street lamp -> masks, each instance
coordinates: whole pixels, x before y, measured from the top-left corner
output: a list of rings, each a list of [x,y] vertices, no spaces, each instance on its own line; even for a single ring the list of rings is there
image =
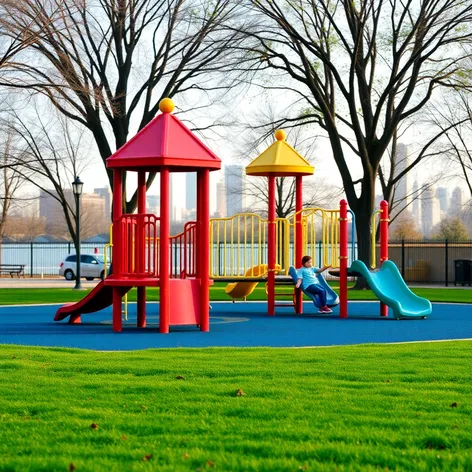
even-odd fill
[[[75,197],[76,215],[76,238],[77,242],[76,259],[76,281],[74,289],[82,289],[81,282],[81,266],[80,262],[81,256],[80,245],[81,247],[80,230],[80,197],[82,193],[83,183],[77,175],[75,179],[72,183],[73,193]]]

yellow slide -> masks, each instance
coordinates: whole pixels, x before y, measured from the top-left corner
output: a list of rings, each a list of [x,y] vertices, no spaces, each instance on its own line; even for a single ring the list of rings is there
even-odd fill
[[[259,282],[245,282],[242,278],[241,282],[236,282],[228,284],[225,289],[225,293],[229,295],[233,299],[233,303],[237,299],[242,299],[246,300],[246,297],[251,294]],[[261,264],[263,265],[258,265],[251,268],[246,271],[245,277],[262,277],[267,275],[268,269],[268,264]],[[276,271],[280,270],[280,265],[276,264]]]

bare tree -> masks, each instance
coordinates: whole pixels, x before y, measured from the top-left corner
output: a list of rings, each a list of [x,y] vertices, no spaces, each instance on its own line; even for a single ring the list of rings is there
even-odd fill
[[[407,130],[399,135],[395,132],[388,150],[381,161],[379,168],[379,181],[381,186],[383,199],[389,203],[390,217],[391,224],[405,212],[411,212],[411,207],[415,202],[424,198],[426,192],[451,178],[451,171],[450,166],[445,166],[443,157],[446,150],[443,143],[446,132],[452,129],[452,125],[443,130],[433,130],[428,133],[428,139],[426,143],[415,143],[407,145],[401,142]],[[423,169],[421,182],[413,186],[407,184],[407,180],[412,174],[412,170],[419,167]],[[430,121],[430,114],[427,114],[427,118],[421,121],[425,126],[431,128]],[[434,169],[434,172],[425,172],[427,168]]]
[[[273,124],[280,120],[276,118],[278,113],[270,101],[268,100],[260,113],[252,119],[252,123],[246,124],[244,132],[240,133],[240,139],[237,146],[241,154],[239,160],[248,161],[248,156],[257,157],[274,142],[274,134],[276,130]],[[308,207],[329,207],[342,195],[342,190],[334,185],[326,186],[318,178],[312,179],[304,178],[304,197],[303,206]],[[280,218],[286,218],[295,212],[295,179],[291,177],[277,177],[276,182],[276,215]],[[296,127],[289,130],[287,137],[287,142],[310,162],[314,162],[316,155],[316,139],[309,132],[309,128]],[[268,206],[268,192],[267,177],[248,177],[243,190],[243,196],[255,203],[258,208],[262,206],[262,213],[266,213]],[[239,191],[239,189],[226,188],[227,194],[232,195]]]
[[[434,229],[433,239],[447,239],[451,241],[459,241],[468,240],[470,237],[468,233],[467,229],[463,221],[458,217],[451,217],[443,219]]]
[[[406,239],[411,240],[416,240],[423,239],[423,235],[419,228],[418,229],[417,223],[409,211],[404,211],[400,214],[399,214],[389,229],[389,239],[392,241],[398,241]]]
[[[430,100],[435,89],[468,85],[462,59],[469,54],[462,46],[471,40],[472,5],[469,1],[457,0],[391,1],[383,0],[335,1],[319,0],[315,2],[308,0],[285,1],[281,0],[248,0],[250,12],[258,19],[253,21],[249,35],[253,44],[248,48],[253,60],[251,66],[261,73],[271,72],[290,78],[289,86],[280,85],[293,95],[300,112],[285,118],[285,123],[313,122],[320,126],[328,136],[349,204],[356,216],[358,238],[359,258],[368,263],[371,258],[369,238],[376,183],[381,160],[389,146],[396,131],[401,123],[416,116]],[[268,85],[275,89],[279,85]]]
[[[160,98],[183,94],[182,100],[191,93],[206,102],[208,92],[213,92],[212,97],[227,87],[233,61],[233,52],[242,35],[238,32],[226,30],[225,24],[239,18],[235,13],[237,6],[231,6],[229,0],[216,1],[202,0],[195,2],[183,0],[30,0],[11,4],[4,8],[9,30],[13,36],[29,25],[32,35],[42,29],[42,34],[35,36],[30,47],[10,68],[11,76],[3,84],[44,94],[64,116],[82,125],[91,132],[104,163],[114,150],[126,143],[132,123],[140,130],[156,115]],[[126,211],[132,213],[137,203],[136,192],[128,201]],[[150,173],[147,184],[149,188],[156,174]],[[219,84],[217,73],[224,77],[225,84]],[[112,186],[111,172],[107,171]]]
[[[443,156],[448,157],[456,174],[465,184],[468,190],[470,199],[472,199],[472,147],[471,143],[472,137],[472,100],[470,94],[464,91],[460,91],[453,94],[448,94],[445,100],[435,106],[431,113],[431,118],[430,122],[444,134],[443,147]]]
[[[12,142],[13,138],[12,133],[8,132],[3,133],[3,139],[1,144],[0,159],[1,164],[0,169],[0,244],[2,239],[4,236],[4,231],[12,204],[17,193],[23,181],[15,166],[10,163],[15,160],[13,156]]]
[[[37,30],[36,34],[31,31],[33,21],[25,22],[22,28],[16,28],[12,31],[8,16],[4,14],[10,8],[15,7],[16,0],[2,0],[0,7],[0,73],[4,69],[10,66],[16,55],[31,44],[32,42],[41,31],[42,30]],[[22,0],[27,4],[28,0]]]
[[[14,137],[18,165],[14,170],[25,181],[35,186],[43,195],[47,195],[58,202],[61,211],[60,220],[65,219],[66,231],[77,246],[77,238],[75,224],[75,208],[74,199],[71,188],[71,181],[84,170],[87,162],[85,156],[88,150],[83,130],[72,122],[59,115],[58,119],[54,119],[54,114],[45,113],[45,108],[37,105],[34,115],[30,118],[24,118],[15,111],[11,111],[9,120],[7,124],[10,134]],[[80,233],[86,232],[87,224],[87,218],[83,218],[84,223]]]

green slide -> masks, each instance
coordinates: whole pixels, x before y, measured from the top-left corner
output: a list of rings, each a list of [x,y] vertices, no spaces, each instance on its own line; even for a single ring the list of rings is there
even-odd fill
[[[379,270],[369,270],[365,264],[361,261],[355,259],[348,271],[350,273],[357,273],[364,277],[372,290],[381,302],[392,308],[395,318],[425,317],[432,313],[432,306],[430,301],[414,294],[408,287],[404,281],[396,265],[392,261],[388,260],[384,262]]]

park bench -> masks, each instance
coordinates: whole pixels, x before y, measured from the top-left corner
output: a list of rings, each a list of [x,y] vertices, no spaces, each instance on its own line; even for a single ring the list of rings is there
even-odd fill
[[[14,274],[16,274],[19,278],[22,274],[24,278],[24,269],[25,265],[19,264],[0,264],[0,274],[9,274],[12,279]]]

